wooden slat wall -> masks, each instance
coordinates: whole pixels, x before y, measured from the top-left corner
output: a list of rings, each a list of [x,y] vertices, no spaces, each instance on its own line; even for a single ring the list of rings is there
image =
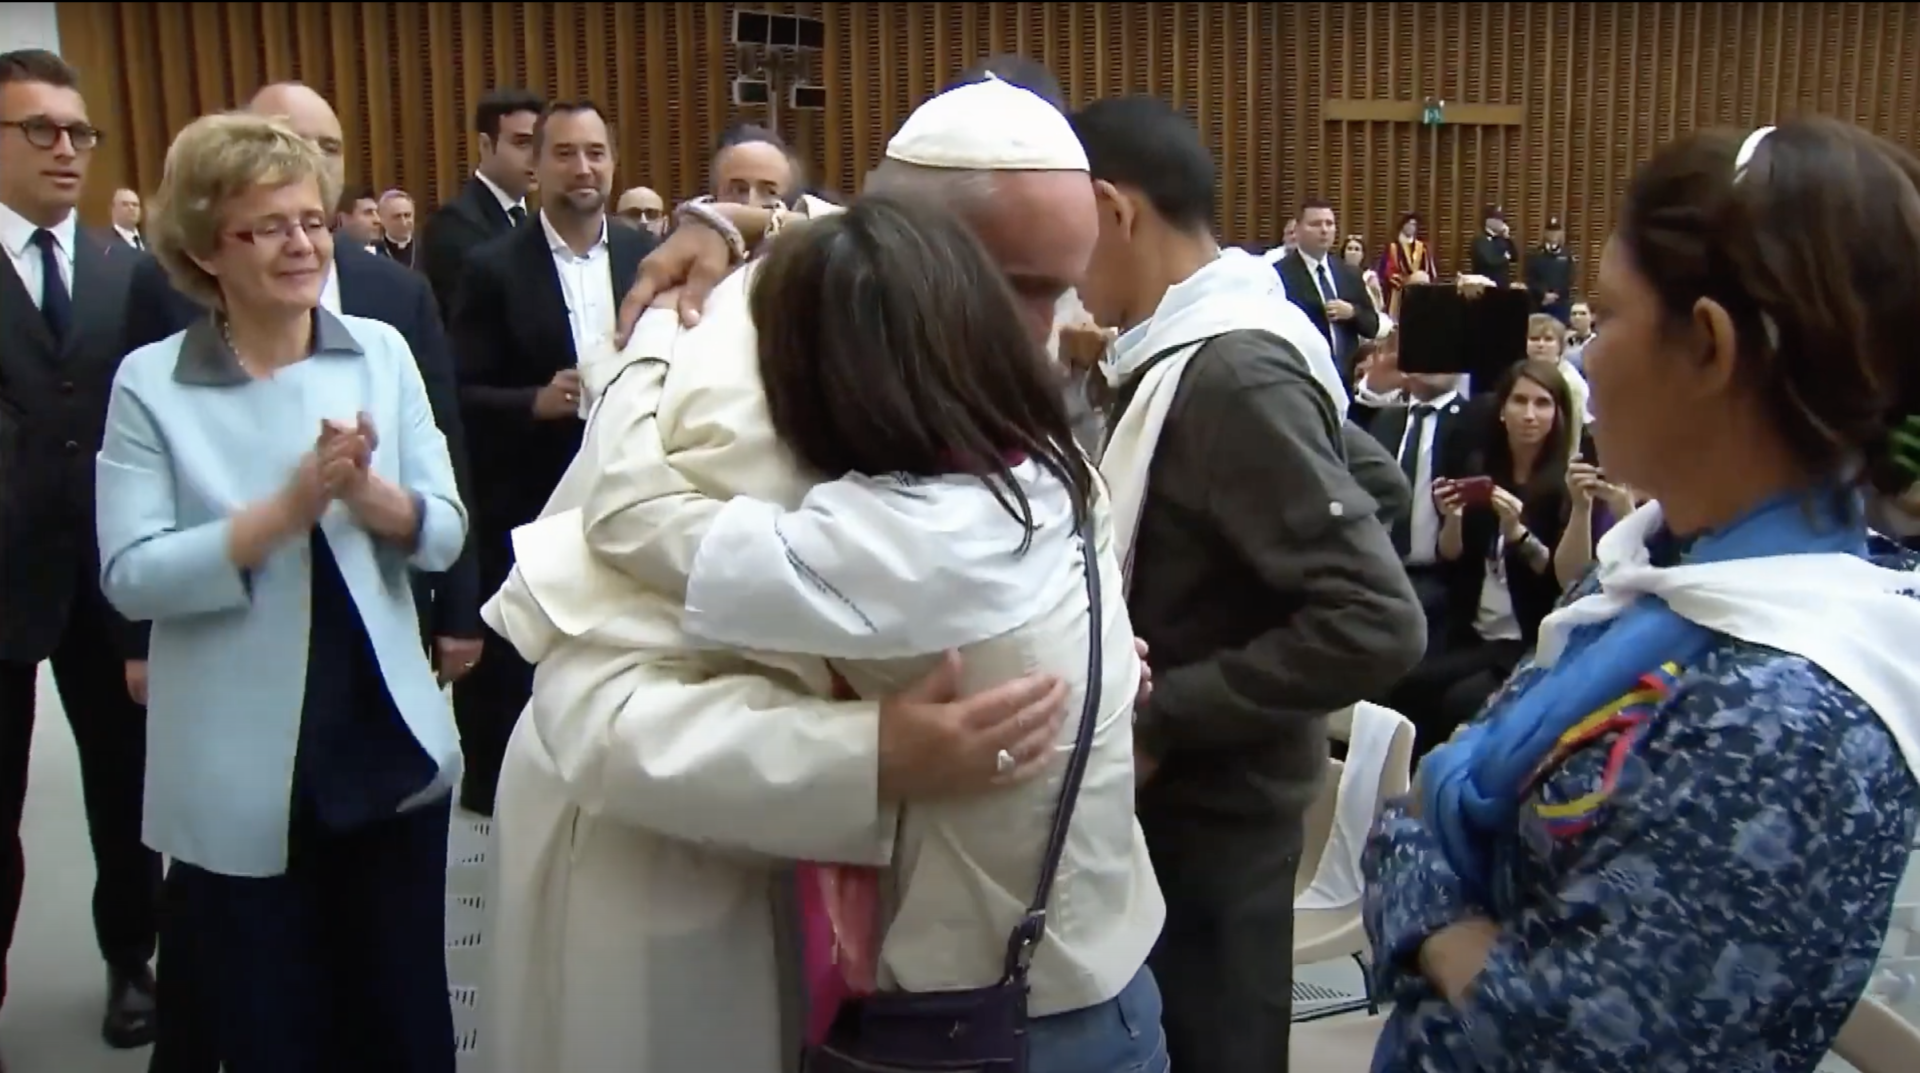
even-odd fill
[[[1631,169],[1662,141],[1700,125],[1752,125],[1810,111],[1838,115],[1920,148],[1920,3],[917,3],[751,4],[827,20],[827,45],[810,69],[833,103],[826,113],[783,113],[782,125],[825,185],[851,191],[907,111],[965,63],[994,51],[1027,51],[1057,71],[1075,104],[1126,90],[1159,93],[1190,111],[1220,156],[1222,236],[1236,242],[1277,240],[1284,217],[1308,194],[1326,195],[1376,252],[1400,210],[1421,211],[1446,267],[1459,264],[1485,204],[1504,204],[1528,245],[1549,213],[1565,214],[1574,248],[1591,264]],[[729,103],[736,58],[726,41],[730,3],[61,3],[60,38],[109,137],[96,161],[89,215],[102,216],[112,186],[154,187],[171,132],[197,114],[236,103],[264,80],[299,77],[326,93],[343,115],[356,181],[407,188],[431,203],[456,188],[470,159],[468,124],[473,101],[492,83],[523,83],[552,96],[591,97],[616,113],[622,186],[645,182],[676,198],[701,190],[712,138],[727,122],[766,114]],[[1521,126],[1419,128],[1403,123],[1325,121],[1327,99],[1417,101],[1424,97],[1523,108]]]

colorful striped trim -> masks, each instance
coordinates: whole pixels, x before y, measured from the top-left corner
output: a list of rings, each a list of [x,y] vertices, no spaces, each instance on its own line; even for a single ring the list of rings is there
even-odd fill
[[[1641,677],[1631,691],[1601,707],[1565,732],[1528,778],[1522,792],[1529,795],[1536,791],[1547,776],[1560,767],[1568,758],[1604,736],[1619,732],[1609,749],[1599,788],[1568,801],[1536,804],[1533,810],[1544,820],[1549,834],[1557,839],[1571,838],[1590,828],[1616,790],[1625,764],[1647,725],[1678,683],[1679,666],[1670,662]]]

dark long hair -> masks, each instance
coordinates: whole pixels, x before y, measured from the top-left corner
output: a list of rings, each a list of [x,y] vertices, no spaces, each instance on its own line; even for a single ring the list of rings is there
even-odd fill
[[[829,477],[849,473],[927,477],[960,472],[979,474],[1005,509],[1033,532],[1031,506],[1011,473],[1020,458],[1030,458],[1068,486],[1080,521],[1094,493],[1091,466],[1075,444],[1056,375],[1041,345],[1029,336],[1006,278],[972,233],[945,206],[908,195],[866,195],[847,211],[796,228],[778,237],[752,285],[749,303],[759,338],[759,365],[774,431],[803,465]]]
[[[1564,494],[1566,471],[1574,450],[1571,391],[1557,361],[1527,360],[1511,366],[1499,381],[1493,393],[1494,403],[1486,445],[1487,455],[1485,473],[1527,503],[1546,502],[1548,498]],[[1518,485],[1510,436],[1502,418],[1505,406],[1519,383],[1523,379],[1542,387],[1554,401],[1555,410],[1554,421],[1524,485]]]

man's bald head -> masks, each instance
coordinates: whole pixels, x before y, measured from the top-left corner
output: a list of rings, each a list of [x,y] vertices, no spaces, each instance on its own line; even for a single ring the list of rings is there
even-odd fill
[[[619,198],[616,209],[618,219],[632,226],[658,234],[664,231],[666,222],[664,201],[656,191],[644,186],[636,186],[625,191]]]
[[[290,81],[269,84],[256,91],[246,110],[254,114],[282,118],[299,134],[314,142],[328,158],[334,168],[335,183],[344,183],[344,136],[338,116],[331,105],[319,93],[303,83]]]

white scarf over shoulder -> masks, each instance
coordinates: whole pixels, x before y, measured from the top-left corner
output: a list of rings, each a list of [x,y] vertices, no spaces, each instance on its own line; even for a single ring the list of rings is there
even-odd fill
[[[1132,548],[1157,443],[1187,365],[1206,342],[1234,331],[1264,331],[1287,341],[1305,357],[1312,377],[1325,389],[1342,419],[1350,403],[1343,380],[1334,362],[1327,339],[1287,297],[1277,272],[1260,258],[1236,249],[1226,249],[1211,263],[1167,291],[1151,318],[1116,339],[1101,370],[1116,389],[1139,377],[1141,381],[1114,426],[1101,459],[1101,471],[1111,489],[1117,549],[1123,563],[1131,565]],[[1160,355],[1168,355],[1141,374],[1141,368]]]
[[[1920,577],[1845,554],[1807,554],[1654,567],[1646,545],[1663,523],[1658,503],[1648,503],[1616,525],[1601,540],[1596,550],[1600,590],[1552,613],[1541,626],[1536,659],[1543,666],[1556,662],[1575,626],[1612,619],[1646,594],[1660,598],[1677,614],[1701,626],[1741,640],[1801,656],[1828,674],[1868,704],[1887,728],[1911,770],[1920,778],[1920,660],[1915,660],[1915,640],[1920,637]]]

